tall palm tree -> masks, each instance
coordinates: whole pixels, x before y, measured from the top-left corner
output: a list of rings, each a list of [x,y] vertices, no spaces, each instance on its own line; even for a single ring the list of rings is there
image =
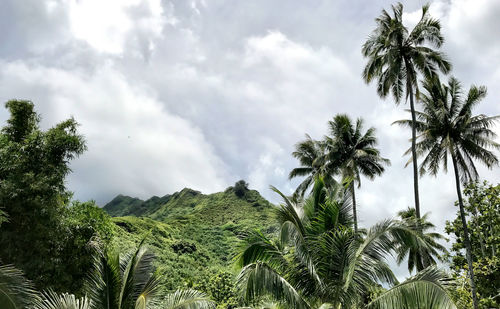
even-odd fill
[[[475,159],[482,162],[489,168],[498,164],[498,159],[488,148],[500,149],[500,145],[493,141],[496,135],[490,128],[500,116],[489,117],[482,114],[473,116],[472,111],[486,95],[486,87],[471,86],[465,97],[462,92],[462,87],[459,81],[453,77],[449,79],[448,84],[442,84],[437,77],[425,79],[423,86],[426,91],[421,96],[423,111],[417,113],[418,119],[413,126],[420,134],[416,145],[417,155],[426,155],[419,170],[422,174],[428,171],[433,175],[437,174],[441,166],[447,171],[448,158],[451,157],[454,170],[457,194],[464,236],[474,307],[477,308],[477,301],[470,241],[461,192],[461,183],[465,183],[478,178],[478,173],[474,163]],[[401,125],[408,126],[412,124],[408,119],[395,122]]]
[[[403,222],[387,220],[377,224],[366,231],[355,232],[351,227],[352,221],[350,200],[347,195],[333,195],[326,190],[322,180],[318,179],[309,198],[302,204],[298,205],[275,189],[282,197],[284,202],[277,211],[277,217],[281,226],[280,236],[276,239],[270,239],[258,232],[247,238],[236,261],[242,269],[236,281],[245,299],[249,302],[268,296],[286,304],[286,308],[355,308],[359,308],[371,287],[380,282],[392,285],[397,281],[384,258],[394,251],[397,240],[412,237],[419,237],[420,231],[407,226]],[[435,268],[431,267],[402,283],[396,285],[386,293],[375,299],[368,306],[372,308],[455,308],[449,296],[443,274]],[[395,302],[401,306],[392,306]]]
[[[408,208],[408,209],[398,212],[398,216],[410,226],[418,227],[422,233],[421,237],[426,241],[421,242],[416,238],[410,238],[410,243],[404,244],[402,246],[398,246],[396,259],[399,264],[408,258],[408,269],[411,273],[414,269],[418,272],[423,270],[428,267],[436,264],[436,259],[440,261],[444,262],[443,255],[447,253],[447,249],[438,242],[445,239],[441,234],[429,231],[434,229],[436,227],[427,219],[428,213],[424,214],[420,219],[416,219],[416,212],[414,208]]]
[[[300,161],[300,167],[295,168],[290,172],[289,177],[290,181],[292,178],[307,176],[299,185],[296,189],[294,195],[298,197],[303,197],[307,190],[313,186],[315,178],[322,176],[327,186],[332,186],[336,184],[336,182],[332,174],[327,173],[324,167],[325,151],[324,144],[320,141],[313,140],[307,133],[306,135],[306,139],[300,142],[295,145],[295,150],[291,155]]]
[[[354,224],[355,232],[358,228],[355,190],[355,186],[361,187],[361,175],[371,179],[382,174],[385,170],[384,165],[390,165],[390,161],[380,156],[380,151],[376,148],[377,142],[375,135],[375,129],[372,127],[363,133],[363,120],[359,117],[354,126],[348,115],[340,114],[334,117],[332,121],[329,121],[330,135],[325,137],[326,153],[327,158],[325,169],[334,173],[338,171],[344,180],[348,180],[351,193]]]
[[[446,59],[444,55],[431,47],[440,48],[444,41],[441,31],[440,22],[428,15],[429,5],[423,6],[421,19],[411,31],[402,22],[403,5],[399,3],[392,7],[393,17],[385,9],[376,20],[377,26],[362,48],[362,54],[369,59],[363,71],[363,79],[368,83],[377,78],[377,92],[383,99],[391,92],[398,105],[405,93],[405,99],[409,98],[413,124],[416,120],[414,102],[414,95],[419,93],[417,80],[419,72],[425,76],[435,75],[438,70],[444,73],[450,72],[451,65]],[[414,195],[417,218],[421,218],[420,209],[418,183],[418,171],[416,149],[415,145],[416,135],[415,127],[412,127],[412,153],[414,184]]]

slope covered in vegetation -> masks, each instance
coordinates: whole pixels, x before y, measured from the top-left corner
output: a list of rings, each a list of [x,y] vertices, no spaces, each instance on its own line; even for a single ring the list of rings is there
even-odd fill
[[[273,205],[266,200],[256,190],[247,190],[239,197],[232,186],[222,192],[206,195],[194,190],[187,188],[173,194],[162,197],[153,197],[145,201],[120,194],[103,207],[113,217],[113,221],[116,225],[114,242],[115,246],[126,249],[136,246],[149,232],[146,242],[158,257],[156,262],[159,271],[166,274],[164,288],[171,290],[183,286],[197,285],[220,272],[230,270],[239,240],[255,229],[269,235],[277,230],[274,218]]]

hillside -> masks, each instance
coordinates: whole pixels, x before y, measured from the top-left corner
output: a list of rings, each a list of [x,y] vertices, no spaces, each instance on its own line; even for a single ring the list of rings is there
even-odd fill
[[[187,188],[173,194],[162,197],[153,197],[144,201],[137,198],[119,195],[103,207],[113,217],[113,221],[116,225],[115,245],[125,249],[130,248],[148,233],[147,242],[158,257],[157,264],[159,271],[166,274],[165,285],[167,289],[174,289],[181,286],[200,283],[219,271],[233,271],[231,266],[240,238],[250,232],[257,229],[269,235],[277,230],[274,219],[274,206],[266,200],[255,190],[248,190],[243,197],[237,197],[232,186],[222,192],[206,195],[194,190]]]

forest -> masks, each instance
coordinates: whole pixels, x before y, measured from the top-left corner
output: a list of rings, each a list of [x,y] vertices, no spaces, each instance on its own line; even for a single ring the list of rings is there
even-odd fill
[[[487,182],[479,175],[478,164],[497,171],[500,146],[495,131],[500,115],[479,114],[474,111],[488,94],[485,86],[465,87],[452,73],[452,61],[440,50],[445,41],[439,20],[430,16],[428,4],[422,7],[419,22],[409,29],[403,22],[403,5],[399,2],[376,17],[373,32],[368,35],[360,51],[366,61],[360,76],[367,85],[375,84],[379,99],[392,98],[399,108],[407,108],[408,117],[392,123],[408,130],[408,145],[400,146],[413,176],[405,184],[413,189],[413,206],[368,227],[359,218],[359,202],[355,195],[363,189],[361,179],[377,181],[377,177],[389,172],[390,160],[384,157],[375,127],[367,127],[364,120],[340,111],[327,123],[328,131],[319,139],[308,136],[295,144],[292,155],[298,165],[288,173],[288,179],[300,179],[294,193],[270,186],[280,203],[276,205],[268,201],[242,179],[222,192],[205,194],[192,188],[145,200],[120,194],[105,205],[74,199],[67,185],[71,162],[87,151],[87,142],[76,116],[43,130],[35,101],[13,99],[4,103],[9,117],[0,130],[0,309],[28,308],[35,309],[181,309],[292,308],[303,309],[385,308],[472,309],[500,308],[500,185]],[[441,172],[449,174],[446,179],[456,190],[456,203],[448,206],[455,219],[445,222],[445,231],[439,231],[429,218],[430,204],[421,208],[419,183],[424,175],[436,175]],[[391,265],[392,260],[408,269],[411,275],[403,280],[398,279]]]

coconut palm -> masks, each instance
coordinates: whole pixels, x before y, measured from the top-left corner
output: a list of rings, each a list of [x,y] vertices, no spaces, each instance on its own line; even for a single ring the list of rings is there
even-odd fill
[[[490,168],[498,163],[497,157],[488,148],[500,149],[500,145],[493,141],[496,135],[491,128],[499,116],[491,117],[482,114],[473,116],[472,111],[486,95],[486,87],[471,86],[467,94],[463,96],[461,83],[453,77],[449,79],[448,84],[442,84],[437,77],[427,79],[422,83],[426,93],[421,95],[423,106],[423,112],[417,112],[418,121],[414,122],[414,127],[419,131],[418,141],[416,145],[417,155],[425,155],[420,170],[423,175],[427,171],[436,176],[442,165],[445,172],[447,171],[448,158],[451,157],[454,170],[457,194],[464,234],[464,241],[469,269],[474,308],[477,308],[477,301],[472,260],[471,247],[461,192],[461,183],[465,183],[478,178],[478,173],[474,163],[475,160],[480,161]],[[410,126],[412,122],[408,120],[402,120],[395,123],[405,126]]]
[[[235,261],[242,269],[236,280],[246,302],[258,301],[262,297],[269,296],[285,304],[287,308],[359,308],[372,287],[380,283],[395,285],[397,281],[384,257],[394,251],[394,245],[398,240],[410,237],[419,237],[420,231],[407,226],[401,221],[385,220],[365,231],[354,232],[351,227],[352,221],[350,200],[348,194],[334,195],[327,191],[322,180],[318,178],[310,196],[300,204],[296,204],[277,190],[284,202],[276,212],[281,228],[278,239],[271,239],[260,233],[256,233],[247,238],[240,253]],[[449,296],[443,273],[432,266],[408,281],[395,286],[385,294],[372,301],[369,306],[375,308],[455,308]],[[396,301],[402,306],[387,307],[387,304]]]
[[[98,252],[95,258],[94,269],[85,284],[86,296],[79,298],[67,293],[59,294],[49,290],[39,294],[33,287],[32,283],[24,277],[22,272],[11,266],[0,266],[0,303],[3,309],[33,308],[38,309],[140,309],[154,308],[175,309],[208,309],[214,308],[213,302],[207,299],[206,295],[195,290],[181,290],[168,294],[161,293],[159,287],[160,279],[157,274],[153,272],[152,262],[154,257],[143,245],[144,239],[136,250],[130,254],[120,255],[116,250],[106,253]]]
[[[204,294],[193,290],[188,290],[178,291],[165,297],[161,294],[159,289],[160,279],[157,273],[153,272],[153,265],[154,255],[143,246],[144,239],[132,254],[121,255],[115,251],[108,253],[99,253],[96,257],[94,265],[94,269],[85,285],[85,289],[95,308],[140,309],[149,308],[156,305],[161,305],[162,308],[173,308],[198,309],[213,308],[213,303],[207,299]]]
[[[405,93],[405,98],[409,99],[413,122],[416,121],[414,102],[414,95],[419,93],[417,80],[419,72],[425,76],[435,75],[438,70],[444,73],[450,72],[451,64],[446,60],[444,55],[432,48],[440,48],[444,41],[441,31],[440,22],[428,15],[429,5],[423,6],[421,19],[411,31],[403,24],[403,5],[399,3],[392,7],[393,17],[385,9],[376,20],[377,26],[362,48],[362,54],[369,59],[363,71],[363,79],[368,83],[377,80],[377,93],[383,98],[392,93],[397,105]],[[415,128],[412,127],[412,153],[414,184],[414,193],[416,213],[420,219],[420,204],[419,206],[417,159],[415,146],[416,134]]]
[[[292,178],[307,176],[298,186],[294,194],[297,197],[303,197],[306,191],[314,185],[314,180],[319,176],[323,177],[327,186],[334,186],[336,182],[332,174],[327,172],[324,168],[325,150],[324,144],[319,141],[314,140],[306,133],[306,139],[300,142],[295,145],[295,150],[292,154],[292,156],[298,159],[300,163],[300,167],[295,168],[290,172],[289,177],[290,181]]]
[[[421,271],[430,266],[436,264],[436,259],[440,261],[444,262],[442,255],[447,253],[447,249],[438,242],[445,239],[440,233],[429,232],[436,227],[427,219],[429,214],[425,214],[419,219],[416,218],[416,212],[414,208],[408,208],[408,209],[398,212],[398,216],[408,225],[420,229],[422,233],[421,237],[426,241],[420,243],[417,238],[410,239],[410,243],[405,244],[398,246],[396,259],[399,264],[407,259],[408,269],[411,273],[414,270]]]
[[[344,180],[348,180],[352,199],[352,206],[354,222],[354,228],[357,232],[358,226],[356,203],[355,187],[360,187],[361,183],[361,175],[373,180],[377,176],[381,175],[385,170],[384,165],[391,165],[389,160],[380,156],[380,151],[376,148],[377,142],[375,135],[375,129],[372,127],[363,133],[363,120],[359,117],[354,125],[348,115],[340,114],[334,117],[332,121],[329,121],[330,136],[325,136],[326,154],[326,170],[333,173],[339,172]]]

